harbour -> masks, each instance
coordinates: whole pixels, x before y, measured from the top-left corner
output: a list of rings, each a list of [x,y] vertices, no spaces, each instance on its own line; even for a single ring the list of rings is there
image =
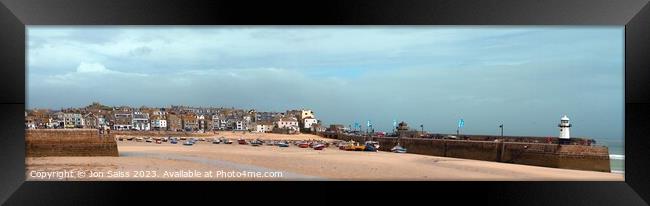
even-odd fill
[[[189,180],[194,181],[288,181],[341,180],[380,180],[483,181],[544,181],[548,180],[559,181],[623,181],[623,175],[614,173],[555,168],[447,157],[408,153],[397,153],[381,150],[390,146],[381,146],[379,151],[348,151],[337,148],[336,140],[315,135],[301,134],[305,141],[331,142],[330,146],[320,150],[309,147],[303,148],[290,143],[288,147],[262,145],[258,146],[234,144],[213,144],[210,139],[222,136],[206,136],[204,141],[197,141],[191,146],[185,146],[168,142],[160,143],[130,140],[116,140],[119,156],[96,156],[92,157],[74,156],[61,156],[27,157],[26,162],[26,173],[28,181],[48,181],[29,176],[30,171],[59,171],[67,169],[75,169],[79,171],[92,171],[96,173],[121,172],[131,175],[73,178],[66,179],[78,181],[135,181],[144,180],[177,181]],[[291,135],[273,134],[246,134],[246,140],[251,141],[262,138],[265,142],[285,140]],[[213,173],[214,177],[180,176],[164,176],[165,172],[187,170]],[[281,177],[259,177],[233,174],[246,174],[248,171],[257,174],[276,172],[282,173]],[[223,136],[230,139],[243,134],[224,133]],[[148,171],[150,175],[137,175]],[[299,142],[302,140],[294,139],[289,141]],[[216,177],[219,172],[224,175]],[[225,176],[228,172],[233,175]]]

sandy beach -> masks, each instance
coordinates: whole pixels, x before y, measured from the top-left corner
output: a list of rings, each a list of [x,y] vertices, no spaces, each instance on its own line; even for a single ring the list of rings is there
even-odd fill
[[[70,180],[74,181],[99,180],[153,180],[164,181],[205,180],[210,181],[229,180],[391,180],[494,181],[547,181],[551,180],[570,181],[623,181],[623,174],[550,168],[493,162],[411,154],[401,154],[386,152],[366,152],[344,151],[333,146],[320,151],[309,148],[302,148],[292,145],[286,148],[265,145],[257,147],[236,144],[226,145],[200,141],[191,147],[180,144],[171,144],[166,142],[159,144],[142,142],[118,141],[120,157],[33,157],[26,160],[26,172],[27,180]],[[292,139],[285,136],[268,135],[263,139]],[[304,139],[318,139],[315,135]],[[286,135],[298,139],[297,135]]]
[[[240,138],[251,140],[255,139],[274,140],[322,140],[333,141],[330,139],[324,138],[320,136],[309,134],[286,134],[264,133],[248,132],[234,131],[219,131],[221,132],[207,133],[197,133],[194,135],[190,135],[190,137],[203,138],[217,138],[224,137],[230,139],[234,141]],[[116,135],[116,137],[128,137],[126,136],[140,137],[136,135]],[[174,138],[176,136],[170,135]]]

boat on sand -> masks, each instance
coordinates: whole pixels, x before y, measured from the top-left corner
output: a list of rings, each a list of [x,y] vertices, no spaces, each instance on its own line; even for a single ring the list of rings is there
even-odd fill
[[[214,144],[220,144],[221,142],[221,140],[216,138],[211,142]]]
[[[379,142],[375,141],[367,141],[366,140],[365,145],[369,145],[373,147],[375,150],[379,150],[380,146]]]
[[[225,138],[221,140],[223,141],[222,142],[225,144],[232,144],[233,142],[234,141]]]
[[[281,142],[277,144],[279,147],[289,147],[289,143],[285,142]]]
[[[406,151],[406,148],[403,147],[398,144],[399,145],[397,145],[390,149],[392,150],[389,151],[396,153],[406,153],[407,149]]]
[[[325,145],[323,144],[317,144],[313,146],[314,150],[323,150],[325,147]]]
[[[257,139],[251,142],[252,147],[253,146],[261,146],[263,143],[261,140]]]
[[[240,138],[239,140],[238,138],[238,144],[239,144],[243,145],[248,144],[245,139]]]

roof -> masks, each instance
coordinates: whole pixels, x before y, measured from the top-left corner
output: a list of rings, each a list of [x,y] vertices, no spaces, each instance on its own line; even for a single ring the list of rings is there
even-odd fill
[[[568,115],[564,115],[561,119],[562,120],[567,120],[568,122],[569,118],[566,116]]]
[[[298,121],[297,118],[293,117],[281,117],[283,118],[278,118],[277,121]]]
[[[269,121],[260,121],[255,123],[258,125],[273,125],[273,122]]]
[[[149,115],[145,113],[140,113],[142,114],[134,114],[133,117],[135,119],[148,119],[149,117]]]

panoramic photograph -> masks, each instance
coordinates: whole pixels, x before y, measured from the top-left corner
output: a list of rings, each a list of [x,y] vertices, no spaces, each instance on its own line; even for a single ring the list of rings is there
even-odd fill
[[[25,180],[30,181],[413,181],[624,181],[624,26],[26,26],[26,45]]]

